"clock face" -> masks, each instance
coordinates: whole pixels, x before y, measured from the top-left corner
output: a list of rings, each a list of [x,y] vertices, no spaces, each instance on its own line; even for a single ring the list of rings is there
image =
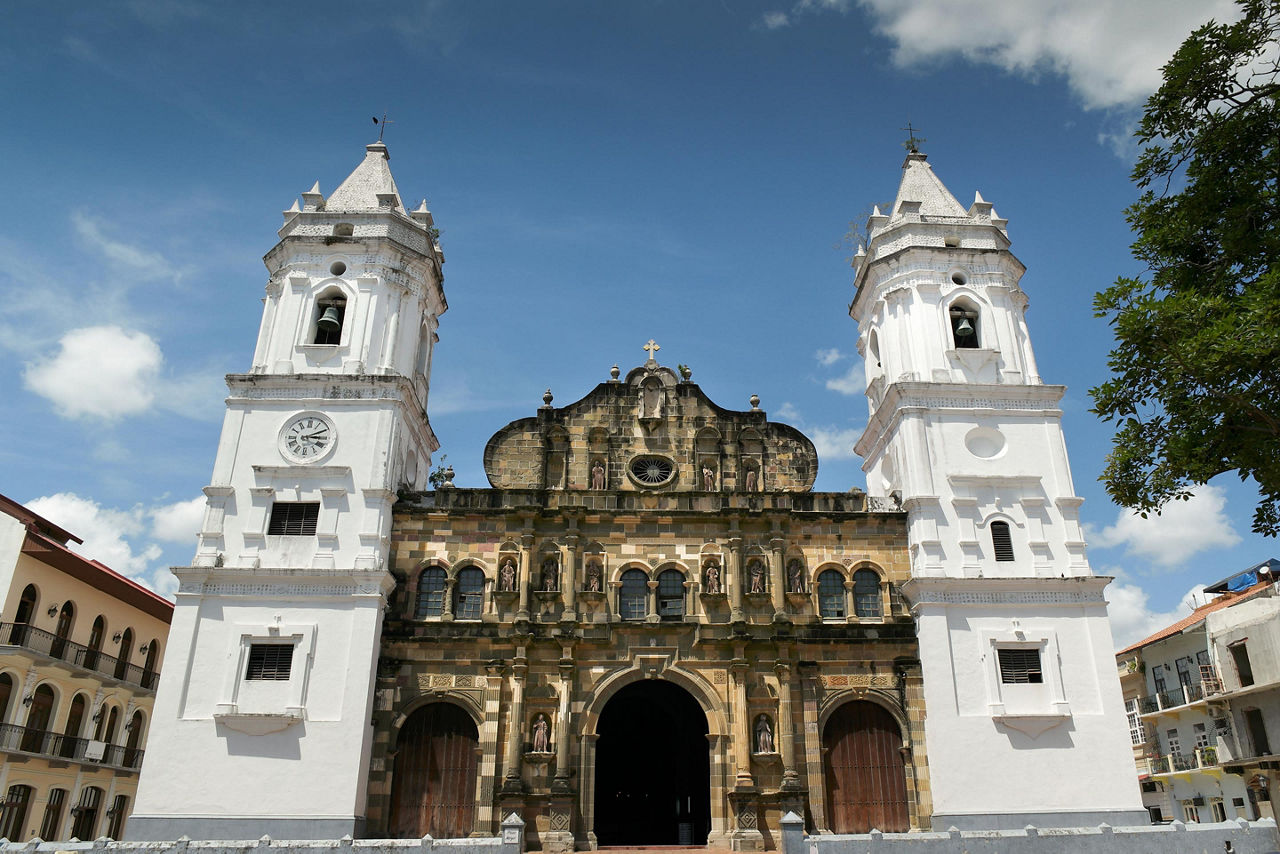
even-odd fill
[[[281,446],[285,455],[301,461],[312,461],[318,459],[330,450],[335,436],[335,430],[328,420],[316,415],[306,415],[297,418],[288,424],[281,435]]]

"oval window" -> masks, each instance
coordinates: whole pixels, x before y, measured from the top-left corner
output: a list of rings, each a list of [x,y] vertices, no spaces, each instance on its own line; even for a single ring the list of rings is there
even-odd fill
[[[675,466],[672,460],[659,456],[647,455],[634,458],[628,466],[628,471],[634,481],[643,487],[656,487],[668,484],[675,476]]]

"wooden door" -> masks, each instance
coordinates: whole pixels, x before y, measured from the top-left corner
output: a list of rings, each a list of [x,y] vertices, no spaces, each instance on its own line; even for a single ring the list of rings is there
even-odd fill
[[[849,703],[838,709],[827,722],[823,740],[829,826],[834,833],[866,833],[873,829],[889,832],[904,832],[910,829],[901,731],[891,714],[874,703],[860,701]]]
[[[433,703],[413,713],[406,721],[399,734],[393,783],[391,835],[400,838],[419,838],[428,834],[437,838],[460,838],[469,836],[473,828],[477,764],[478,732],[472,719],[459,707],[446,703]]]

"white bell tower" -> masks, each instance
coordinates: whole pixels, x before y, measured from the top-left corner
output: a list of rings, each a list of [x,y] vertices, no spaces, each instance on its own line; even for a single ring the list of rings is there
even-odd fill
[[[180,587],[129,835],[133,839],[326,838],[361,834],[372,737],[373,687],[383,612],[393,579],[387,570],[392,507],[398,488],[423,489],[437,441],[425,414],[438,317],[445,311],[441,255],[426,203],[407,212],[391,175],[386,145],[368,145],[364,160],[327,200],[316,185],[286,212],[279,242],[263,259],[270,273],[259,335],[250,373],[228,376],[227,411],[207,495],[207,510],[193,566],[174,569]]]
[[[1025,320],[1027,298],[1018,285],[1025,268],[1010,252],[1006,223],[979,194],[967,210],[945,189],[921,153],[909,153],[893,210],[870,217],[867,244],[855,260],[856,295],[849,311],[859,325],[858,348],[865,358],[870,418],[856,449],[865,461],[869,495],[900,503],[907,512],[913,578],[903,587],[917,622],[924,681],[927,749],[937,830],[1071,826],[1147,823],[1135,779],[1103,590],[1109,580],[1090,571],[1062,432],[1059,402],[1066,388],[1041,382]]]

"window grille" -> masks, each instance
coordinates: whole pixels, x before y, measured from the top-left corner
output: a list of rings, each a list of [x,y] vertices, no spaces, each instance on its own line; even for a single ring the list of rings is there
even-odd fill
[[[658,614],[662,619],[674,620],[682,618],[684,614],[684,575],[678,570],[671,569],[660,573],[658,580]]]
[[[877,573],[869,569],[861,569],[853,574],[854,586],[855,616],[862,618],[878,618],[882,616],[882,605],[880,593],[880,580]]]
[[[469,567],[462,570],[458,575],[455,583],[454,598],[454,618],[461,620],[480,620],[483,606],[484,576],[483,571],[475,567]]]
[[[251,644],[245,680],[278,681],[286,681],[290,679],[292,659],[294,648],[293,644],[271,643]]]
[[[444,594],[446,587],[446,574],[444,570],[438,567],[428,567],[420,574],[414,614],[415,619],[422,619],[442,616],[444,612]]]
[[[621,587],[619,593],[619,614],[623,620],[643,620],[647,614],[646,602],[647,594],[647,574],[641,570],[633,569],[623,573],[621,580]]]
[[[990,524],[990,528],[994,553],[996,561],[1011,561],[1015,560],[1010,529],[1007,522],[995,521]]]
[[[1002,683],[1011,684],[1042,683],[1043,680],[1039,649],[1013,648],[1002,648],[997,650],[1001,679]]]
[[[314,536],[316,532],[319,512],[319,502],[274,502],[272,508],[267,535],[286,536]]]
[[[845,597],[844,578],[842,574],[835,570],[826,570],[820,574],[818,581],[819,609],[821,617],[825,619],[845,619]]]

